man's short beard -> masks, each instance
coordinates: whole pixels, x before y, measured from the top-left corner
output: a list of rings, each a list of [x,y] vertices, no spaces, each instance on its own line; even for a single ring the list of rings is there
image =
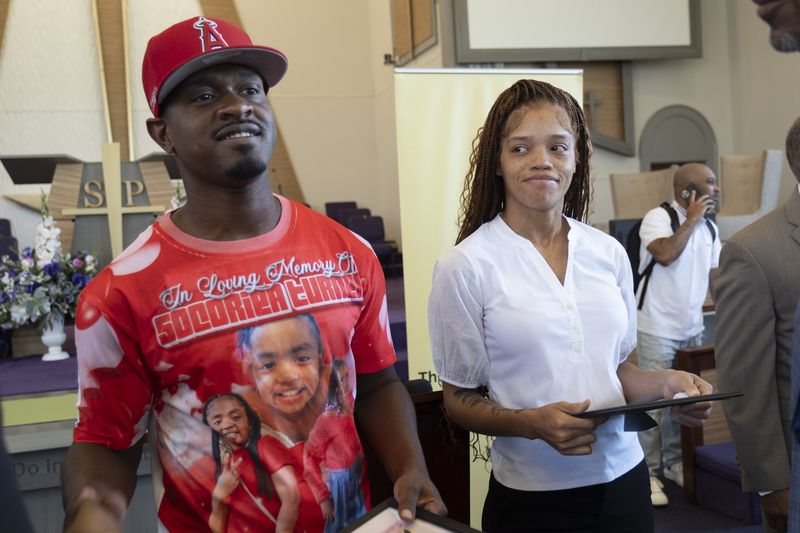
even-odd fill
[[[239,161],[225,172],[227,176],[234,179],[243,181],[250,180],[257,177],[262,174],[267,170],[267,166],[266,162],[258,158],[247,158]]]
[[[772,31],[770,35],[770,43],[775,50],[781,52],[791,52],[800,51],[800,29],[793,28],[788,30],[778,31]]]

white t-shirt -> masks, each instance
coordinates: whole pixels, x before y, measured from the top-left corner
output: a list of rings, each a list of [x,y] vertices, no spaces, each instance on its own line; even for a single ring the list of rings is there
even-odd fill
[[[695,226],[687,244],[680,256],[668,266],[656,264],[652,272],[642,308],[638,313],[638,330],[644,333],[674,340],[686,340],[704,331],[702,307],[707,295],[709,271],[718,266],[721,247],[718,227],[713,223],[716,235],[712,242],[712,235],[704,220],[700,220]],[[640,273],[653,258],[646,247],[655,240],[673,236],[669,215],[664,208],[658,207],[645,214],[640,229]],[[676,202],[671,205],[677,212],[679,225],[686,221],[686,210]],[[645,281],[641,281],[637,294],[638,301]]]
[[[455,247],[444,253],[436,264],[429,304],[429,328],[435,368],[443,381],[462,388],[488,387],[490,398],[506,408],[532,408],[559,401],[579,402],[589,398],[592,410],[626,403],[616,369],[636,345],[636,319],[630,266],[624,249],[611,237],[587,225],[569,219],[568,260],[564,286],[531,242],[513,232],[499,215]],[[623,431],[623,419],[617,415],[598,427],[592,454],[585,456],[563,456],[542,440],[498,436],[492,448],[493,474],[505,486],[519,490],[557,490],[608,482],[629,471],[644,458],[635,433]]]

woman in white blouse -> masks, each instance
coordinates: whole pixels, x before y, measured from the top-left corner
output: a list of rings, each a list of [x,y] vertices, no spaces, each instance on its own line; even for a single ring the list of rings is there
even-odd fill
[[[636,318],[631,271],[625,251],[614,239],[584,223],[590,200],[590,138],[581,108],[568,93],[541,81],[520,80],[498,97],[476,139],[465,184],[457,245],[438,259],[429,302],[429,326],[435,366],[442,382],[446,409],[454,421],[472,432],[497,436],[491,450],[493,470],[483,516],[483,528],[486,532],[567,530],[572,531],[647,532],[654,528],[648,474],[636,433],[624,433],[619,415],[605,421],[575,417],[586,410],[674,396],[678,392],[694,395],[711,393],[711,385],[692,374],[670,370],[645,372],[625,361],[636,345]],[[681,423],[699,425],[708,415],[711,403],[703,402],[672,411]]]

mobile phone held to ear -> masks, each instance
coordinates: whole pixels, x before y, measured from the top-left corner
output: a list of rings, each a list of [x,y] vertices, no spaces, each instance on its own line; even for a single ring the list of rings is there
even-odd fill
[[[699,199],[702,194],[699,190],[694,184],[690,183],[684,188],[680,191],[680,195],[685,201],[689,202],[691,199],[691,193],[695,191],[695,200]],[[715,213],[716,207],[716,203],[714,202],[707,208],[705,214],[708,215]]]
[[[698,189],[694,184],[690,183],[684,188],[680,192],[680,197],[688,202],[691,198],[691,193],[695,191],[695,199],[698,199],[701,195]]]

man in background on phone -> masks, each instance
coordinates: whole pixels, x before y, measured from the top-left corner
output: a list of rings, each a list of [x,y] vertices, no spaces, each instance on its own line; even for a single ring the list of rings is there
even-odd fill
[[[794,334],[794,317],[800,294],[800,194],[795,187],[786,203],[735,234],[726,242],[720,257],[719,277],[716,286],[716,367],[720,392],[741,391],[745,396],[722,402],[741,470],[743,491],[759,491],[765,531],[785,531],[789,504],[791,434],[789,426],[793,407],[790,397],[791,360]],[[786,152],[790,167],[796,178],[800,175],[800,120],[796,120],[787,133]]]
[[[644,291],[645,281],[639,284],[637,297],[638,313],[638,365],[645,370],[658,370],[672,368],[676,352],[681,348],[699,346],[702,340],[703,322],[702,308],[718,264],[721,246],[716,225],[705,216],[714,212],[719,190],[715,174],[708,166],[698,163],[689,163],[678,167],[673,180],[675,199],[671,204],[672,214],[664,207],[658,207],[649,211],[642,220],[639,232],[641,241],[640,256],[640,271],[652,261],[656,261]],[[683,469],[681,453],[679,425],[671,419],[665,408],[653,413],[659,426],[639,434],[650,474],[651,498],[653,506],[659,507],[669,504],[661,481],[658,477],[658,469],[663,466],[663,476],[683,487]],[[677,216],[678,228],[673,232],[672,216]]]

